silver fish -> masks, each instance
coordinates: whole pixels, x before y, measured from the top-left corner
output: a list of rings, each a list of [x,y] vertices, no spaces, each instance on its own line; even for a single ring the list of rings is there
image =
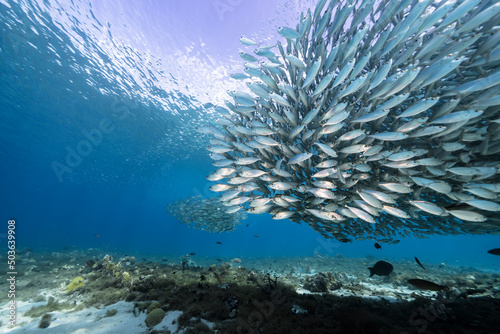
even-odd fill
[[[494,158],[500,153],[499,114],[500,60],[498,22],[500,5],[490,0],[441,1],[421,0],[347,2],[344,6],[333,0],[320,0],[316,7],[302,14],[298,24],[278,29],[278,42],[270,47],[256,40],[240,38],[244,46],[258,45],[256,50],[243,51],[240,56],[246,61],[244,74],[234,76],[248,85],[249,93],[229,90],[231,101],[225,101],[225,107],[205,104],[216,113],[217,121],[208,125],[197,125],[197,131],[213,137],[208,148],[214,165],[222,167],[208,178],[228,187],[222,195],[226,211],[235,214],[269,212],[273,217],[307,223],[322,235],[341,239],[369,237],[396,243],[401,235],[413,234],[419,237],[431,234],[495,233],[499,226],[493,218],[500,210],[499,186],[495,183],[500,165]],[[217,185],[213,189],[221,191],[225,187]],[[486,211],[484,215],[473,210]]]

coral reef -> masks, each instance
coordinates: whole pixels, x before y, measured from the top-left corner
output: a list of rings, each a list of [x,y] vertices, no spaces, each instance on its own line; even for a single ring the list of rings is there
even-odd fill
[[[150,312],[147,316],[145,320],[145,322],[148,327],[152,327],[155,326],[160,323],[163,319],[165,315],[165,312],[160,308],[156,308]]]
[[[44,314],[41,319],[38,327],[41,328],[48,328],[50,326],[52,318],[52,315],[50,314]]]
[[[182,265],[177,261],[171,263],[145,259],[126,266],[126,261],[117,261],[113,271],[108,271],[105,264],[115,261],[110,257],[103,263],[104,253],[96,252],[53,256],[49,261],[57,261],[60,269],[66,263],[75,268],[65,270],[59,278],[54,279],[54,265],[43,265],[36,275],[25,275],[26,286],[19,290],[19,300],[48,301],[43,305],[33,308],[22,315],[39,319],[45,314],[68,310],[75,311],[114,304],[123,300],[130,302],[135,316],[174,311],[181,311],[182,315],[175,320],[179,329],[185,333],[254,333],[393,333],[416,333],[425,327],[425,333],[464,332],[494,332],[500,325],[500,320],[494,311],[500,307],[500,274],[483,272],[470,268],[426,264],[425,277],[421,277],[421,270],[412,259],[398,262],[391,261],[395,268],[390,278],[376,277],[368,278],[366,267],[373,261],[367,258],[329,257],[304,257],[276,259],[260,258],[244,258],[245,266],[233,266],[228,262],[220,262],[199,255],[197,266],[187,267],[182,272]],[[451,287],[446,293],[427,292],[415,289],[406,281],[412,278],[424,278]],[[68,294],[58,286],[65,282],[67,275],[80,276],[86,281],[74,294]],[[90,253],[98,260],[94,268],[85,265]],[[311,275],[295,269],[309,264]],[[42,289],[55,291],[57,298],[41,293]],[[131,282],[126,284],[122,279],[126,271],[130,274]],[[28,264],[21,262],[18,269],[27,272]],[[50,257],[39,257],[37,264]],[[113,316],[111,311],[101,318]],[[220,288],[227,283],[227,289]]]
[[[158,308],[161,308],[161,304],[158,302],[154,302],[148,307],[147,312],[147,314],[151,313],[154,310]]]
[[[327,292],[330,290],[337,290],[342,286],[341,282],[336,279],[330,272],[325,273],[321,273],[308,277],[305,282],[303,287],[308,290],[312,292]]]

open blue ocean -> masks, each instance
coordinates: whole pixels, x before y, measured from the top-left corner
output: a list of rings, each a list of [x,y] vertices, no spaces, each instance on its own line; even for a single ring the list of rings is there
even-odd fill
[[[128,298],[125,292],[112,303],[137,303],[132,309],[119,304],[117,318],[105,317],[108,327],[74,327],[83,316],[72,315],[73,328],[64,320],[66,309],[47,310],[53,320],[46,329],[39,329],[40,315],[29,317],[23,313],[50,300],[68,300],[66,287],[77,275],[85,281],[84,287],[70,295],[69,300],[82,304],[91,293],[89,282],[98,282],[95,264],[106,265],[105,255],[112,256],[115,266],[133,256],[140,267],[126,270],[134,277],[120,288],[128,293],[148,275],[140,270],[153,270],[168,265],[184,275],[186,255],[192,261],[187,268],[214,282],[215,289],[224,282],[230,285],[228,298],[239,299],[239,315],[243,317],[243,305],[252,305],[238,297],[232,280],[220,280],[204,270],[224,262],[261,273],[279,273],[282,278],[291,270],[304,280],[310,275],[326,272],[367,280],[370,266],[381,260],[391,263],[400,280],[375,276],[370,284],[407,285],[406,279],[419,278],[447,285],[439,270],[458,276],[475,275],[494,275],[500,271],[500,258],[486,252],[499,246],[499,224],[492,234],[467,234],[429,233],[423,238],[412,235],[397,238],[399,243],[384,242],[379,238],[351,238],[350,243],[326,238],[300,219],[272,219],[272,213],[247,214],[231,232],[214,233],[191,227],[167,210],[167,205],[197,196],[198,200],[220,197],[222,193],[209,190],[216,183],[205,178],[216,171],[207,149],[214,137],[199,130],[214,127],[222,128],[216,106],[228,108],[224,101],[234,101],[227,91],[242,91],[252,94],[243,81],[230,78],[233,73],[245,73],[245,59],[240,58],[239,52],[252,53],[255,48],[295,42],[277,31],[279,27],[297,28],[309,9],[313,17],[317,1],[256,0],[116,1],[112,2],[65,0],[23,1],[0,0],[0,195],[2,266],[4,274],[16,271],[17,324],[10,323],[6,304],[1,322],[0,332],[107,333],[147,333],[153,325],[145,325],[146,312],[135,314],[138,302],[159,301],[167,316],[174,310],[186,311],[158,295],[139,295]],[[216,324],[208,330],[183,325],[187,333],[218,333],[247,332],[282,333],[281,329],[268,330],[273,317],[303,317],[300,323],[293,321],[296,333],[334,333],[328,329],[302,329],[307,317],[318,313],[309,301],[281,315],[280,304],[256,326],[248,326],[250,317],[237,331],[217,326],[224,321],[200,313],[192,314]],[[339,320],[339,313],[331,314],[331,321],[342,325],[342,333],[389,333],[392,326],[376,324],[380,331],[372,330],[370,316],[355,329]],[[411,323],[411,315],[421,304],[403,311],[401,325],[394,325],[392,333],[421,333],[422,324]],[[448,318],[429,319],[423,332],[444,333],[454,311],[448,311]],[[8,242],[13,219],[15,224],[16,269],[8,268]],[[114,328],[121,313],[140,320],[136,331]],[[488,289],[497,294],[484,302],[498,315],[498,278],[491,278]],[[484,320],[480,325],[462,333],[493,333]],[[489,19],[492,34],[498,35],[499,19],[498,14]],[[424,291],[423,299],[439,301],[439,293]],[[239,41],[242,35],[259,44],[250,46]],[[110,271],[109,277],[122,277],[123,269]],[[499,184],[497,174],[483,182]],[[364,2],[348,1],[357,4],[353,10],[365,8]],[[101,308],[116,305],[110,303],[87,305]],[[315,267],[315,259],[333,259]],[[427,268],[425,273],[414,260],[415,256]],[[466,285],[468,289],[478,288],[478,281]],[[392,24],[406,16],[396,14]],[[37,277],[41,281],[35,285],[27,283]],[[168,333],[159,324],[156,333]],[[351,273],[349,263],[359,263]],[[3,296],[2,304],[13,300]],[[226,319],[239,319],[234,313]],[[249,209],[247,202],[239,212]],[[414,6],[419,1],[404,1]],[[314,155],[323,153],[314,147]],[[304,281],[296,281],[297,289]],[[3,279],[2,288],[9,288]],[[270,50],[279,55],[277,47]],[[253,64],[265,64],[265,59]]]

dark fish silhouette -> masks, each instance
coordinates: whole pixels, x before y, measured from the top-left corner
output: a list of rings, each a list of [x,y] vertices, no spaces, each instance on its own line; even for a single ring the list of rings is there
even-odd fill
[[[492,249],[487,252],[493,255],[500,255],[500,248],[494,248],[496,249]]]
[[[217,261],[222,262],[222,260],[221,259],[217,259]]]
[[[222,242],[218,241],[217,240],[216,244],[222,244]]]
[[[258,234],[256,234],[252,236],[256,237],[260,237],[259,236]]]
[[[380,244],[379,243],[375,243],[374,246],[376,249],[381,249],[382,248]]]
[[[197,254],[194,252],[187,254],[191,256],[193,256]]]
[[[408,282],[410,284],[417,288],[424,290],[438,291],[447,290],[448,288],[447,286],[439,285],[435,283],[426,280],[420,279],[409,279]]]
[[[369,267],[368,270],[370,270],[370,276],[368,277],[372,277],[374,275],[385,276],[389,276],[390,274],[393,270],[393,265],[385,261],[378,261],[373,267]]]
[[[94,234],[94,237],[99,238],[101,236],[98,234]]]
[[[426,269],[421,263],[417,257],[414,257],[418,265],[424,269],[425,270]]]

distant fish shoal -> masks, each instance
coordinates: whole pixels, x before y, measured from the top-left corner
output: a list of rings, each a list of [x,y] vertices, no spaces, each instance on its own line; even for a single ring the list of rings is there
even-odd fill
[[[187,198],[181,199],[168,203],[167,207],[167,211],[180,222],[192,228],[199,229],[210,232],[220,233],[233,231],[241,222],[247,218],[247,213],[238,205],[227,206],[227,202],[222,202],[218,199],[214,197],[210,198],[203,198],[200,196],[193,196]],[[226,197],[228,201],[233,199],[242,192],[238,191]],[[229,194],[227,191],[223,194]],[[194,252],[189,255],[195,255]]]
[[[498,217],[500,196],[500,98],[500,52],[492,52],[499,41],[495,30],[500,4],[493,0],[482,1],[479,7],[462,1],[450,2],[414,1],[405,6],[391,6],[391,0],[382,0],[376,7],[365,1],[359,7],[352,1],[319,1],[317,7],[301,14],[297,27],[282,27],[277,31],[283,39],[273,46],[242,38],[243,46],[259,48],[239,55],[251,65],[244,73],[234,73],[232,77],[247,84],[247,91],[232,91],[224,106],[217,105],[213,109],[220,114],[216,125],[199,132],[213,135],[208,149],[221,167],[209,177],[220,184],[211,189],[224,193],[219,198],[229,214],[271,214],[274,218],[306,223],[325,237],[348,243],[353,238],[393,242],[412,234],[419,238],[434,234],[478,234],[497,233],[500,228]],[[215,220],[208,219],[202,226],[216,225]]]

